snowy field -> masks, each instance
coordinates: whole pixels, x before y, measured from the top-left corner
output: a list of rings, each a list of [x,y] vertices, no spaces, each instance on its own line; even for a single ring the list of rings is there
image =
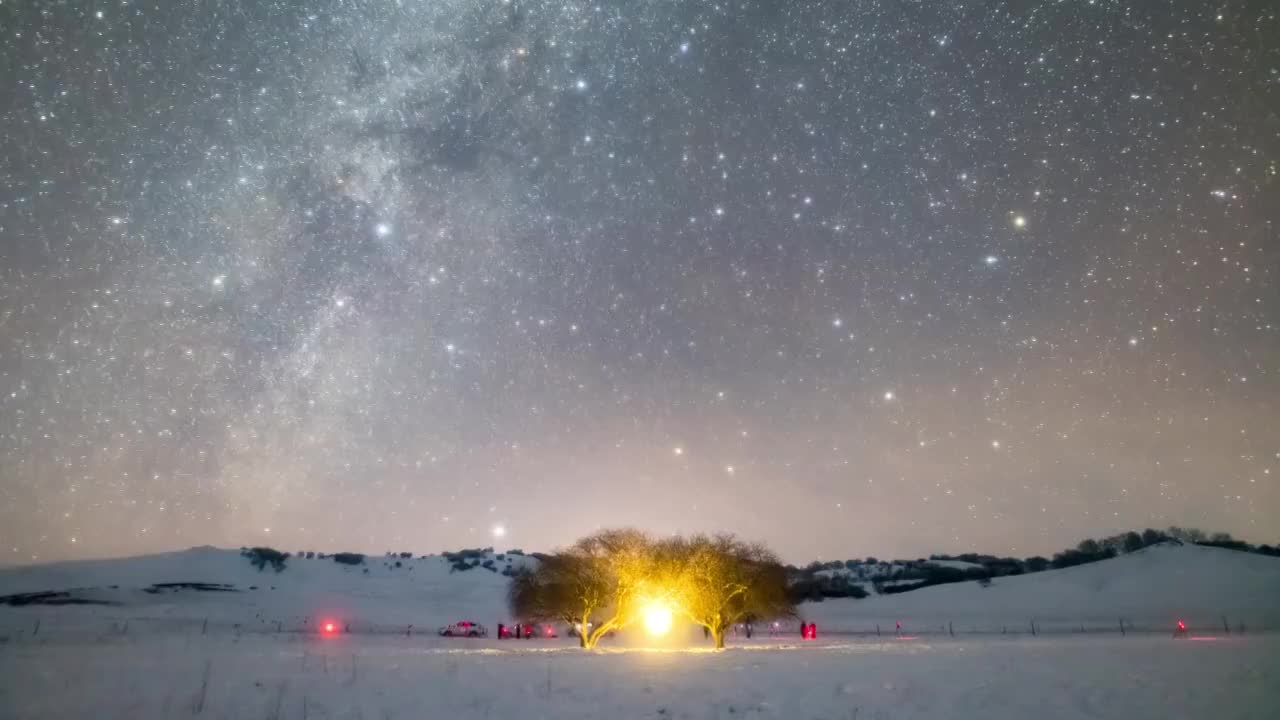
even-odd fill
[[[1280,636],[1264,635],[1175,640],[1165,636],[1077,636],[965,639],[818,641],[765,640],[721,652],[629,649],[585,653],[560,640],[550,644],[395,637],[348,636],[188,634],[141,636],[115,635],[88,642],[28,639],[0,644],[0,716],[7,718],[59,718],[150,719],[200,717],[233,719],[414,718],[773,718],[800,719],[1005,718],[1155,718],[1272,719],[1280,717]]]
[[[505,576],[481,569],[453,573],[444,557],[372,558],[358,568],[323,560],[292,559],[283,573],[255,570],[238,552],[205,548],[145,557],[57,564],[0,571],[0,596],[56,591],[78,604],[0,603],[0,718],[145,720],[167,718],[282,719],[666,718],[971,718],[1280,719],[1280,560],[1209,547],[1157,547],[1084,566],[995,580],[988,588],[969,582],[869,598],[803,604],[798,611],[820,628],[818,642],[799,641],[792,622],[785,637],[730,637],[730,650],[713,654],[696,628],[684,628],[669,643],[696,649],[621,647],[652,642],[625,632],[598,653],[583,653],[568,639],[517,641],[438,638],[433,631],[445,623],[471,618],[490,626],[507,621]],[[1173,640],[1170,632],[1179,618],[1187,622],[1191,638]],[[215,583],[218,591],[170,587],[173,583]],[[321,638],[316,628],[331,619],[339,633]],[[501,568],[528,558],[492,555]],[[898,620],[908,640],[892,637]]]

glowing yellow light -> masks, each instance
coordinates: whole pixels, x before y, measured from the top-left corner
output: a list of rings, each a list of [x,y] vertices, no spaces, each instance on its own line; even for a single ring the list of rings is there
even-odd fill
[[[673,614],[670,607],[661,603],[655,602],[650,604],[644,609],[643,616],[644,627],[649,634],[655,636],[665,635],[671,628],[673,621]]]

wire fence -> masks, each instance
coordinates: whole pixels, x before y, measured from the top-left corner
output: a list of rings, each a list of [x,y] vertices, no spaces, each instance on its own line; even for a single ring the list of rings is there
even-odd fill
[[[834,626],[818,629],[830,635],[875,637],[911,635],[915,636],[1022,635],[1030,636],[1051,635],[1116,635],[1121,636],[1147,634],[1208,634],[1223,636],[1271,632],[1273,628],[1264,624],[1249,624],[1242,620],[1232,621],[1225,616],[1217,622],[1186,623],[1180,628],[1177,623],[1151,620],[1139,621],[1118,618],[1110,622],[1058,620],[1043,621],[1032,619],[1007,623],[968,623],[955,621],[880,625]]]
[[[356,618],[313,616],[274,618],[263,614],[244,621],[215,617],[116,616],[39,613],[34,615],[7,612],[0,619],[0,646],[10,643],[50,643],[109,642],[157,636],[196,638],[201,637],[280,636],[285,639],[327,635],[396,636],[420,640],[438,637],[439,625],[428,620],[412,623],[377,622]],[[1280,626],[1271,614],[1198,615],[1183,618],[1116,615],[1115,619],[1065,619],[953,620],[942,619],[889,621],[813,619],[818,638],[887,639],[1068,636],[1109,635],[1120,637],[1163,634],[1175,637],[1214,639],[1275,632]],[[730,641],[802,638],[801,623],[795,619],[773,623],[734,626],[729,632]],[[550,639],[545,628],[551,627],[550,637],[570,639],[568,626],[539,624],[533,641]],[[497,621],[485,629],[488,640],[497,640]]]

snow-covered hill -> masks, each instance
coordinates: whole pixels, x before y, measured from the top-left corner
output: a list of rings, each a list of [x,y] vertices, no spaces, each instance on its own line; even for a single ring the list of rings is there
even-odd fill
[[[494,571],[480,566],[457,572],[449,558],[437,555],[414,558],[368,556],[360,565],[346,565],[328,558],[289,557],[284,571],[276,572],[269,564],[259,571],[239,551],[203,547],[178,552],[111,560],[68,562],[0,570],[0,597],[20,594],[70,591],[66,600],[91,604],[68,606],[34,604],[18,607],[0,606],[0,624],[16,615],[53,614],[63,621],[74,618],[125,619],[142,616],[155,620],[209,620],[221,624],[279,624],[285,628],[304,627],[320,618],[334,618],[366,628],[431,628],[468,617],[489,624],[507,617],[505,568],[517,568],[536,561],[524,555],[485,553],[470,562],[492,561]],[[206,586],[199,590],[182,584]]]
[[[1280,629],[1280,558],[1194,545],[1157,545],[1112,559],[1064,569],[994,579],[989,586],[968,582],[936,586],[896,595],[875,596],[862,600],[836,599],[805,605],[803,614],[831,630],[873,630],[877,623],[888,629],[901,619],[906,627],[935,629],[951,621],[957,630],[1026,631],[1033,619],[1042,629],[1117,626],[1122,618],[1133,627],[1170,628],[1180,618],[1198,627],[1220,627],[1224,615],[1234,629],[1242,622],[1248,627]]]
[[[116,560],[72,562],[0,570],[0,595],[71,591],[63,600],[96,603],[70,606],[33,604],[14,608],[0,603],[0,627],[25,625],[38,617],[48,617],[51,625],[101,627],[124,621],[181,624],[208,621],[223,626],[306,629],[322,618],[334,618],[359,630],[395,632],[411,624],[420,631],[466,618],[491,626],[507,619],[505,570],[537,561],[524,555],[484,554],[470,562],[492,561],[494,571],[481,567],[455,572],[448,557],[367,557],[362,565],[344,565],[328,559],[291,557],[283,571],[259,570],[237,551],[195,547],[185,551]],[[1184,618],[1198,628],[1220,627],[1224,615],[1232,627],[1280,629],[1280,559],[1221,549],[1189,546],[1156,546],[1091,565],[995,579],[989,586],[966,582],[859,600],[835,599],[802,605],[801,614],[827,632],[890,630],[899,619],[909,631],[935,630],[954,622],[956,631],[1027,631],[1033,619],[1043,631],[1116,627],[1122,617],[1130,627],[1160,629]],[[156,586],[203,583],[206,589]]]

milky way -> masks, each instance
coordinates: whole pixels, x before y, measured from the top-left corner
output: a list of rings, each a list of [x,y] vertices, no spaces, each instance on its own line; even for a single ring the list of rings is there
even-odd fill
[[[0,563],[268,543],[286,550],[428,551],[493,544],[546,550],[602,525],[671,531],[726,530],[769,542],[789,560],[970,550],[1032,554],[1129,527],[1192,525],[1275,542],[1280,519],[1280,293],[1280,16],[1272,3],[954,2],[350,0],[256,2],[0,2],[0,526]]]

